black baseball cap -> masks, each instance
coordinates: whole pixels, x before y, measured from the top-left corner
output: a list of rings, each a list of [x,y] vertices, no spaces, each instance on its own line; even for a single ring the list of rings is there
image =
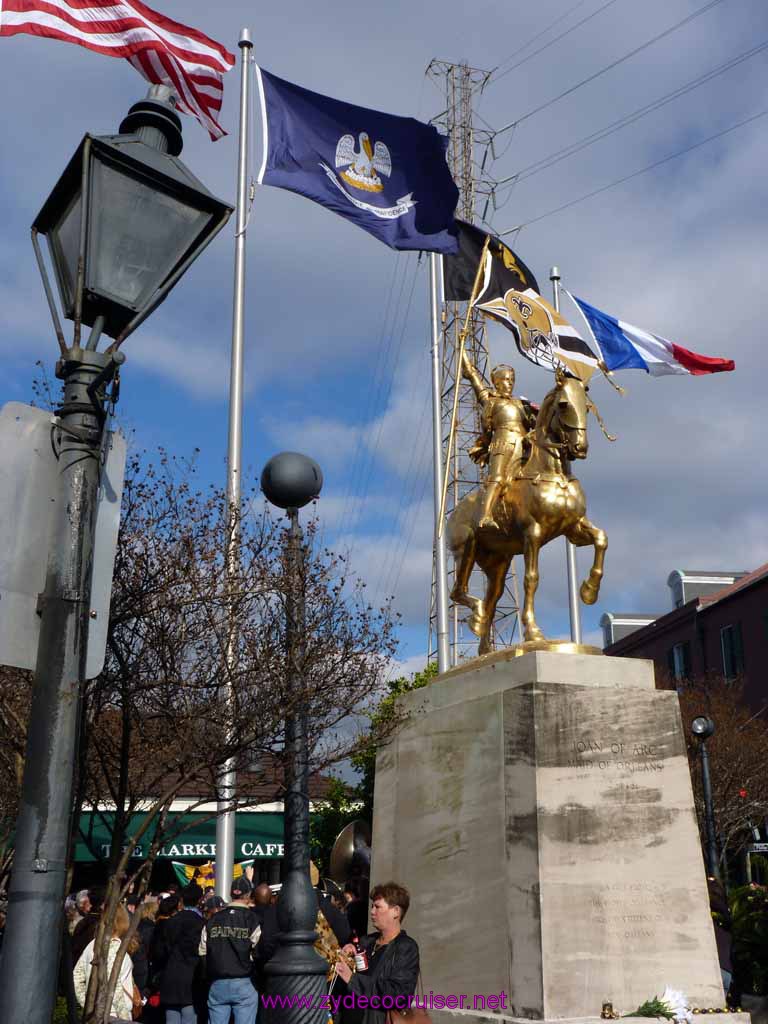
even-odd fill
[[[233,880],[230,891],[233,897],[238,896],[244,896],[249,894],[252,890],[252,885],[244,874]]]

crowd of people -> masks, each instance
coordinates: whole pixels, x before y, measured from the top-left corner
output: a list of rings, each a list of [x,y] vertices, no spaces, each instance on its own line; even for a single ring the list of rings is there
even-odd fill
[[[140,899],[128,898],[116,911],[108,946],[107,977],[129,929],[133,932],[120,968],[110,1011],[113,1022],[140,1020],[149,1024],[224,1024],[255,1024],[259,1010],[259,993],[266,991],[265,967],[278,948],[277,894],[265,883],[255,885],[245,873],[233,881],[229,903],[194,882]],[[366,935],[368,915],[368,880],[354,880],[331,894],[317,891],[316,950],[328,962],[327,976],[336,994],[348,987],[349,992],[411,995],[415,991],[418,972],[418,945],[400,928],[409,904],[409,892],[395,882],[373,888],[370,894],[373,934]],[[68,939],[62,963],[71,965],[74,994],[81,1009],[85,1005],[93,964],[98,925],[103,912],[104,890],[90,889],[73,894],[65,903]],[[385,1014],[348,1010],[343,1024],[383,1024]],[[361,950],[368,956],[366,970],[359,970]]]
[[[111,1021],[118,1023],[140,1020],[146,1024],[228,1024],[255,1024],[268,977],[265,969],[278,947],[277,893],[265,882],[254,886],[251,871],[233,880],[229,903],[193,881],[183,888],[175,884],[164,892],[126,899],[114,914],[107,956],[107,976],[129,930],[133,933],[121,964],[111,1004]],[[344,992],[362,996],[409,996],[415,993],[419,971],[419,945],[401,928],[411,900],[405,887],[392,882],[369,889],[367,879],[358,879],[332,892],[317,892],[316,950],[328,962],[327,978],[336,995]],[[729,905],[719,881],[709,878],[710,902],[724,987],[730,1005],[737,1005],[744,994],[764,992],[764,962],[756,979],[754,961],[766,952],[764,923],[768,915],[767,888],[753,883],[735,891],[757,923],[747,935],[735,929]],[[82,1010],[88,993],[98,926],[103,914],[104,890],[91,888],[68,897],[65,904],[66,934],[61,970],[71,972],[71,981],[62,973],[62,991],[69,986]],[[372,1008],[359,1009],[346,1003],[339,1024],[386,1024],[386,1011]],[[7,904],[0,893],[0,955],[2,951]],[[370,902],[372,932],[366,935]],[[319,880],[314,870],[311,883],[316,887]]]

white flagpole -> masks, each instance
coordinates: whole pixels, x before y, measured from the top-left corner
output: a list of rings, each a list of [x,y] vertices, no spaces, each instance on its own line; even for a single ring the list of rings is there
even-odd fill
[[[443,487],[442,441],[440,340],[441,336],[440,299],[438,283],[438,255],[430,253],[430,292],[432,336],[431,345],[433,434],[433,474],[435,526],[434,532],[435,587],[436,635],[439,674],[445,672],[449,667],[448,614],[447,565],[446,539],[440,523]]]
[[[238,45],[241,50],[241,81],[234,277],[233,318],[231,350],[227,480],[227,500],[230,519],[230,531],[227,538],[226,565],[227,584],[236,575],[240,554],[240,526],[239,522],[241,493],[244,319],[246,235],[248,208],[248,141],[250,126],[249,93],[251,51],[253,46],[249,29],[243,28]],[[217,895],[225,899],[229,898],[235,858],[235,811],[231,809],[235,794],[236,775],[233,760],[228,760],[223,766],[218,781],[217,805],[215,878]],[[232,706],[233,674],[237,661],[236,638],[233,624],[230,619],[227,630],[226,669],[220,692],[228,705]]]
[[[574,545],[566,539],[566,555],[571,637],[573,643],[582,644],[582,631],[577,578],[576,549]],[[553,304],[556,311],[560,312],[560,280],[561,276],[558,267],[554,266],[549,273],[553,289]],[[570,475],[570,466],[567,473]]]

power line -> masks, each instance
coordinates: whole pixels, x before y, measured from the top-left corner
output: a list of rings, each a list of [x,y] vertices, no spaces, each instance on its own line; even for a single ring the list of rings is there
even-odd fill
[[[406,472],[403,476],[399,503],[402,510],[413,505],[419,483],[424,484],[426,466],[430,460],[430,450],[426,441],[430,403],[422,402],[418,425],[413,433],[409,435],[410,455]],[[394,594],[394,584],[390,581],[399,579],[399,570],[395,572],[395,566],[403,564],[413,531],[407,536],[402,528],[394,535],[395,543],[390,545],[386,559],[383,560],[381,578],[378,582],[381,592],[385,595]],[[428,356],[431,332],[427,336],[422,356]],[[417,504],[422,501],[419,497]]]
[[[402,511],[415,509],[422,504],[429,478],[428,467],[431,460],[431,453],[427,443],[429,403],[423,403],[419,424],[411,438],[411,453],[407,472],[404,476],[399,504]],[[412,542],[417,516],[411,513],[409,530],[400,523],[386,551],[386,557],[382,559],[381,572],[377,584],[378,591],[385,597],[394,595],[407,554]]]
[[[375,441],[368,451],[363,466],[362,475],[359,482],[360,491],[357,515],[351,519],[349,530],[354,530],[358,525],[364,501],[369,491],[374,464],[377,458],[389,400],[402,353],[405,334],[414,294],[419,266],[418,261],[413,269],[411,286],[404,312],[400,334],[396,347],[388,381],[386,382],[381,403],[381,412]],[[399,296],[398,307],[402,309],[402,300],[403,288]],[[396,332],[395,320],[393,324],[393,338]],[[402,281],[404,286],[407,274]]]
[[[524,44],[514,51],[508,58],[491,70],[490,75],[492,76],[507,65],[512,60],[554,27],[573,13],[579,8],[583,6],[586,0],[577,0],[579,1],[561,15],[559,15],[547,26],[528,39]]]
[[[399,252],[394,264],[376,349],[376,361],[374,371],[370,379],[366,407],[374,410],[379,407],[386,384],[386,375],[396,331],[397,317],[408,272],[408,264],[407,255]],[[366,468],[366,461],[369,453],[362,434],[357,444],[346,488],[339,529],[343,528],[348,518],[356,522],[360,515],[360,508],[355,509],[355,504],[359,504],[357,492]],[[393,307],[392,303],[398,286],[397,280],[400,270],[403,272],[399,287],[399,295]],[[390,324],[390,310],[392,319]]]
[[[502,233],[504,235],[520,230],[584,201],[635,178],[677,158],[697,149],[767,115],[768,108],[737,123],[694,144],[665,157],[643,168],[594,190],[584,195],[559,206]]]
[[[429,479],[428,467],[430,462],[430,449],[426,442],[426,434],[427,418],[419,425],[414,440],[411,462],[407,478],[407,486],[403,488],[403,496],[400,503],[402,511],[411,510],[410,528],[402,526],[394,536],[396,542],[390,545],[382,565],[383,571],[378,588],[383,597],[394,596],[404,563],[412,542],[417,518],[412,512],[422,504]]]
[[[630,51],[554,97],[506,125],[496,133],[498,135],[513,128],[529,118],[553,105],[631,58],[689,23],[722,2],[724,0],[709,0],[709,2],[680,21]]]
[[[404,472],[398,472],[399,480],[398,505],[400,510],[411,507],[415,498],[416,489],[424,473],[419,460],[423,460],[424,454],[429,459],[430,452],[426,440],[428,421],[429,403],[425,402],[421,404],[421,412],[418,422],[408,433],[408,444],[410,451],[407,467]],[[404,560],[408,542],[406,532],[399,523],[383,544],[376,577],[372,589],[383,600],[392,595],[391,583],[395,567]],[[426,357],[428,350],[426,346],[422,354]]]
[[[692,91],[730,69],[768,49],[768,39],[749,50],[698,76],[672,91],[643,106],[602,128],[540,159],[533,162],[514,174],[497,182],[497,187],[510,182],[514,185],[556,164],[593,144],[630,125],[674,100]]]
[[[387,582],[387,590],[393,597],[395,595],[406,559],[411,547],[417,523],[417,515],[411,515],[411,523],[401,551],[398,556],[393,558],[393,566],[397,563],[397,569]],[[430,461],[430,454],[427,449],[426,458],[422,459],[418,469],[416,479],[421,478],[420,494],[416,498],[416,488],[413,492],[413,507],[417,509],[423,503],[429,481],[428,469]]]
[[[551,40],[543,45],[539,48],[499,74],[491,73],[496,76],[489,79],[489,83],[497,81],[511,73],[561,40],[570,34],[614,4],[618,0],[607,0],[603,5]],[[575,6],[581,6],[581,3]]]

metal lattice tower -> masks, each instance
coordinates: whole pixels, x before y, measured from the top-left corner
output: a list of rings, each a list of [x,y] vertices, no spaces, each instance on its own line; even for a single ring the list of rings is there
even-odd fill
[[[477,222],[476,205],[479,198],[491,195],[492,182],[484,177],[485,156],[491,143],[492,131],[475,127],[474,104],[492,72],[434,58],[425,72],[445,95],[445,109],[431,122],[448,137],[448,163],[460,194],[456,216],[469,223]],[[446,516],[450,514],[460,500],[482,482],[484,473],[467,455],[481,430],[478,407],[471,386],[461,375],[458,359],[461,332],[466,318],[467,303],[442,302],[442,385],[441,390],[443,459],[445,464],[456,386],[459,394],[454,450],[446,472],[448,478]],[[512,645],[519,634],[517,580],[513,562],[507,580],[506,591],[497,608],[493,638],[496,646]],[[475,655],[478,641],[466,624],[468,610],[451,604],[449,619],[451,664]],[[490,371],[484,316],[473,312],[465,344],[468,357],[488,380]],[[434,656],[436,634],[435,611],[434,556],[429,643],[430,657]],[[485,578],[479,570],[474,570],[470,584],[471,592],[480,596],[485,590]],[[449,592],[453,585],[455,569],[449,553]]]

